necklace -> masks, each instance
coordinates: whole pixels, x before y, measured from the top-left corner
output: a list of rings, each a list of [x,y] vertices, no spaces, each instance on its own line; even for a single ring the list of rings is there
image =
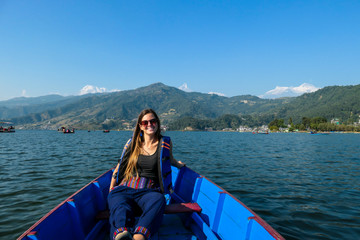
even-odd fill
[[[148,151],[147,152],[143,146],[142,150],[148,155],[151,155]]]
[[[153,154],[154,154],[154,150],[155,144],[151,144],[150,147],[147,147],[145,144],[145,142],[142,146],[141,150],[142,148],[142,150],[145,154],[143,155],[149,155],[149,156]],[[157,142],[156,145],[158,144]]]

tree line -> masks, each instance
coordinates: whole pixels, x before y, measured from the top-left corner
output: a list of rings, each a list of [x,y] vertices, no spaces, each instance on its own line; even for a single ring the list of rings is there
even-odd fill
[[[229,114],[227,114],[215,119],[199,119],[192,117],[188,116],[171,122],[168,125],[169,130],[183,130],[187,128],[190,128],[194,130],[199,130],[201,131],[209,129],[216,130],[230,129],[235,130],[239,128],[242,125],[250,127],[255,127],[265,125],[275,116],[271,115],[241,115],[241,116]]]
[[[353,124],[341,124],[338,122],[334,123],[328,122],[326,118],[322,117],[315,117],[313,118],[303,117],[301,123],[294,124],[291,117],[290,117],[288,121],[288,125],[284,125],[284,119],[275,119],[268,124],[269,129],[272,131],[277,131],[281,129],[281,128],[285,128],[289,127],[289,131],[293,131],[298,130],[303,131],[307,130],[324,131],[341,131],[360,132],[360,126],[357,126]]]
[[[188,116],[171,122],[167,125],[169,130],[183,130],[188,129],[204,131],[209,129],[216,130],[230,129],[235,130],[242,126],[250,127],[251,128],[267,125],[271,131],[278,131],[282,128],[286,128],[290,131],[300,130],[301,131],[311,130],[320,131],[345,131],[360,132],[360,127],[358,126],[347,124],[338,124],[329,122],[325,117],[315,117],[313,118],[303,117],[300,123],[294,123],[291,117],[290,117],[285,125],[285,119],[279,119],[272,115],[244,115],[240,116],[236,115],[227,114],[215,119],[199,119]]]

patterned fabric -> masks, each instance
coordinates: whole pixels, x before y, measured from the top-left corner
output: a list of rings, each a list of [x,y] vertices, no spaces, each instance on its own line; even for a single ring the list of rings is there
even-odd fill
[[[113,234],[113,239],[115,240],[116,235],[124,231],[128,231],[129,230],[125,227],[121,227],[121,228],[116,229],[114,233]]]
[[[161,146],[160,157],[158,160],[158,164],[160,168],[158,168],[162,171],[159,173],[159,179],[156,181],[159,182],[161,192],[168,194],[172,194],[173,192],[172,180],[171,169],[171,161],[170,156],[171,142],[170,137],[164,136],[163,136],[161,140]],[[119,162],[120,166],[117,174],[117,179],[116,184],[119,184],[119,182],[122,182],[122,177],[124,174],[126,167],[126,161],[123,161],[126,154],[125,154],[127,149],[129,149],[131,142],[132,138],[130,138],[126,144],[124,148],[121,156]],[[127,154],[130,154],[129,150]]]
[[[139,226],[139,227],[136,228],[134,232],[134,234],[141,234],[147,238],[145,239],[148,239],[150,235],[150,232],[147,228]]]
[[[173,192],[172,182],[171,169],[170,149],[171,145],[170,146],[171,141],[169,137],[164,136],[162,139],[161,151],[160,156],[160,163],[161,175],[162,191],[167,194],[172,194]]]
[[[119,168],[117,174],[116,182],[118,185],[119,181],[119,177],[120,165],[126,152],[126,151],[129,147],[131,143],[132,138],[130,138],[125,145],[120,158],[119,163]]]
[[[158,187],[153,180],[152,180],[148,178],[142,177],[136,178],[138,177],[131,177],[131,179],[130,180],[121,182],[120,186],[126,186],[135,189],[141,189],[146,188],[153,189]]]
[[[169,150],[170,150],[170,144],[164,141],[163,140],[161,148],[162,147],[163,147]]]

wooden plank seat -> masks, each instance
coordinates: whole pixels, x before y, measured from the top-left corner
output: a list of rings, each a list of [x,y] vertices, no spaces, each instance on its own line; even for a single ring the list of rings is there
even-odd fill
[[[202,210],[200,206],[196,203],[174,203],[165,206],[165,214],[185,213],[190,213],[195,212],[200,213]],[[110,214],[108,208],[107,210],[99,211],[96,216],[96,219],[99,220],[108,219]]]

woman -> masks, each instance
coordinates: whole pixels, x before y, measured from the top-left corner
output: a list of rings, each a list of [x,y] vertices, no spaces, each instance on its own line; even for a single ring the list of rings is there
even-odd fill
[[[163,148],[166,144],[160,133],[160,122],[158,117],[154,110],[150,109],[145,109],[140,114],[132,137],[125,146],[122,156],[114,171],[113,177],[110,186],[110,192],[108,198],[110,213],[111,234],[115,240],[125,239],[144,240],[150,237],[159,229],[161,222],[165,206],[165,199],[163,193],[166,186],[164,186],[162,175],[163,170],[160,166],[165,164],[160,163],[160,154],[163,158]],[[177,167],[182,167],[184,164],[175,160],[172,154],[172,145],[169,139],[169,156],[171,164]],[[135,225],[134,220],[134,214],[140,211],[139,221]],[[133,237],[130,232],[134,233]]]

